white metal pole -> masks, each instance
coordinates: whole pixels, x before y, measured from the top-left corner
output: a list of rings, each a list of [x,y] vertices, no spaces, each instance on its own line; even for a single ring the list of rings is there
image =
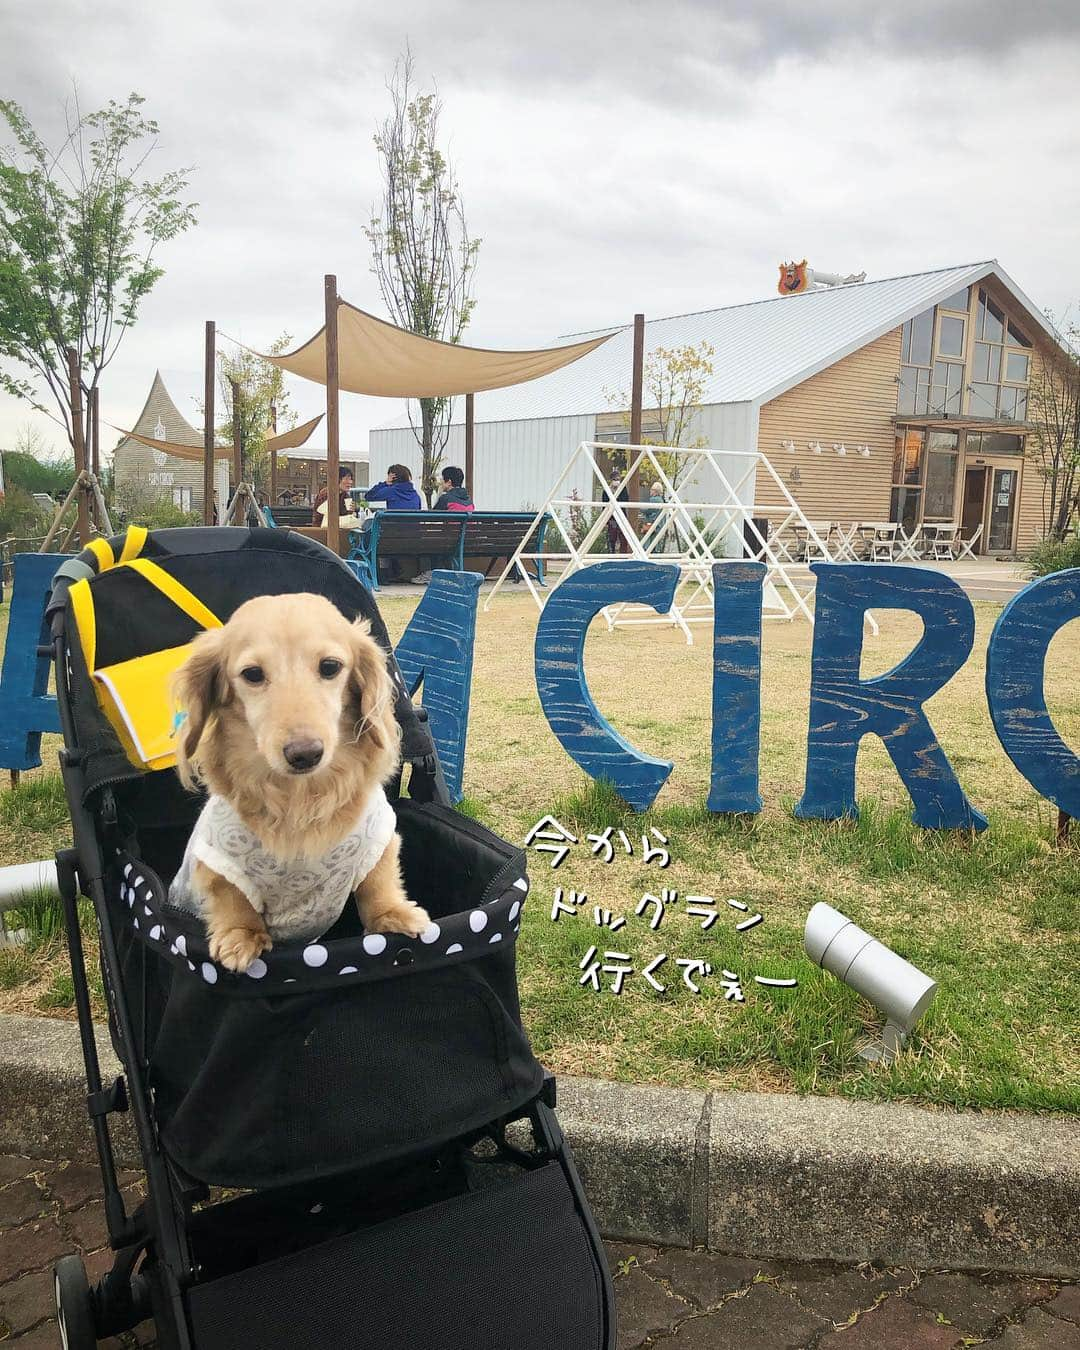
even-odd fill
[[[16,907],[29,897],[41,892],[57,892],[58,888],[55,860],[43,860],[0,868],[0,912]]]

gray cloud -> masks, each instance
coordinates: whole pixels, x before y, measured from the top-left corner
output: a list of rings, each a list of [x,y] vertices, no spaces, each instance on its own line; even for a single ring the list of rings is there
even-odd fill
[[[124,426],[137,414],[156,366],[194,419],[204,318],[257,346],[286,330],[302,340],[321,323],[322,274],[333,269],[347,298],[382,313],[361,228],[380,189],[371,133],[387,106],[385,79],[408,36],[421,80],[437,78],[472,230],[483,238],[472,341],[482,345],[532,346],[563,333],[626,320],[638,308],[659,316],[770,295],[781,257],[806,254],[821,267],[888,275],[996,255],[1038,302],[1062,308],[1076,285],[1071,223],[1080,211],[1075,76],[1078,35],[1074,2],[1004,6],[992,0],[873,6],[854,0],[796,4],[781,0],[508,3],[407,0],[397,8],[336,0],[141,5],[137,0],[40,0],[35,6],[0,6],[0,51],[9,54],[2,95],[17,98],[49,136],[61,125],[60,106],[76,78],[85,107],[138,88],[162,128],[157,165],[192,164],[200,227],[162,251],[166,272],[102,390],[108,420]],[[362,446],[368,426],[396,415],[397,406],[351,399],[344,413],[345,435]],[[26,409],[0,398],[0,445],[24,419]],[[318,411],[320,390],[296,385],[295,401],[301,413]]]

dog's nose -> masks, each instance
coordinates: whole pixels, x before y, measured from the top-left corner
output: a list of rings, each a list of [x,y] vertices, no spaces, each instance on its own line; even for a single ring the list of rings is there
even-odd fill
[[[320,740],[309,738],[300,738],[284,744],[283,751],[284,758],[292,769],[301,772],[309,771],[318,765],[322,758],[324,749],[323,744]]]

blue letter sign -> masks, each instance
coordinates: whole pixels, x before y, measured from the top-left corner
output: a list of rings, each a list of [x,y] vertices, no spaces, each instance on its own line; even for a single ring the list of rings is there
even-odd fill
[[[0,687],[0,769],[23,770],[39,767],[41,732],[60,732],[59,716],[56,698],[47,694],[50,665],[49,658],[37,656],[38,645],[50,641],[44,619],[44,609],[55,571],[70,555],[28,553],[15,555],[12,594]]]
[[[959,585],[944,574],[916,567],[813,563],[817,584],[811,679],[809,737],[805,792],[794,813],[799,817],[830,819],[857,816],[854,772],[860,739],[870,731],[880,736],[914,803],[914,822],[927,828],[984,829],[988,821],[966,798],[923,710],[923,704],[951,678],[970,654],[974,635],[974,609]],[[913,610],[922,618],[925,632],[915,649],[894,669],[870,681],[859,678],[865,610],[881,608]]]
[[[461,799],[470,695],[478,592],[483,579],[479,573],[437,570],[394,651],[410,696],[423,683],[422,703],[429,715],[431,731],[453,802]]]
[[[763,563],[733,561],[713,564],[714,608],[711,786],[706,808],[714,813],[757,813],[763,807],[759,787],[760,707],[760,674],[762,589],[767,569]]]
[[[646,604],[665,614],[671,607],[680,573],[677,566],[614,560],[589,566],[562,581],[548,600],[540,616],[535,639],[535,672],[538,695],[551,728],[566,751],[592,778],[610,780],[622,797],[640,812],[649,807],[672,770],[673,764],[642,753],[616,732],[599,712],[588,690],[584,672],[584,644],[590,622],[603,608],[624,603]]]
[[[1037,579],[1010,600],[994,625],[987,652],[986,691],[992,720],[1001,744],[1020,773],[1042,794],[1072,817],[1080,816],[1080,761],[1059,735],[1049,715],[1044,694],[1044,667],[1051,639],[1064,624],[1080,616],[1080,569],[1072,569]]]

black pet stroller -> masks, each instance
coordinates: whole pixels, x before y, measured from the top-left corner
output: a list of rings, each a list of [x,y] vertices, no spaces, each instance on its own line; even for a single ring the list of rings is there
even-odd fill
[[[407,891],[435,920],[422,939],[363,933],[353,904],[316,944],[280,944],[241,976],[213,964],[200,922],[168,904],[168,888],[201,805],[170,769],[148,770],[155,748],[139,745],[140,727],[119,725],[98,689],[191,640],[209,618],[222,622],[251,596],[310,590],[330,598],[349,619],[363,614],[389,653],[387,633],[371,597],[346,564],[315,542],[285,530],[225,528],[144,531],[133,529],[61,566],[48,607],[65,749],[61,761],[76,845],[58,858],[92,1119],[102,1172],[114,1268],[91,1289],[80,1257],[65,1257],[55,1268],[62,1343],[84,1350],[153,1316],[161,1347],[238,1350],[358,1347],[437,1350],[612,1350],[615,1335],[611,1285],[598,1235],[556,1118],[554,1081],[534,1059],[519,1017],[514,945],[528,888],[523,851],[451,809],[424,711],[413,707],[393,662],[403,753],[403,775],[387,789],[397,813]],[[80,892],[95,906],[112,1039],[125,1073],[113,1083],[101,1082],[76,906]],[[128,1214],[118,1187],[109,1128],[111,1114],[128,1110],[133,1117],[146,1175],[146,1200]]]

